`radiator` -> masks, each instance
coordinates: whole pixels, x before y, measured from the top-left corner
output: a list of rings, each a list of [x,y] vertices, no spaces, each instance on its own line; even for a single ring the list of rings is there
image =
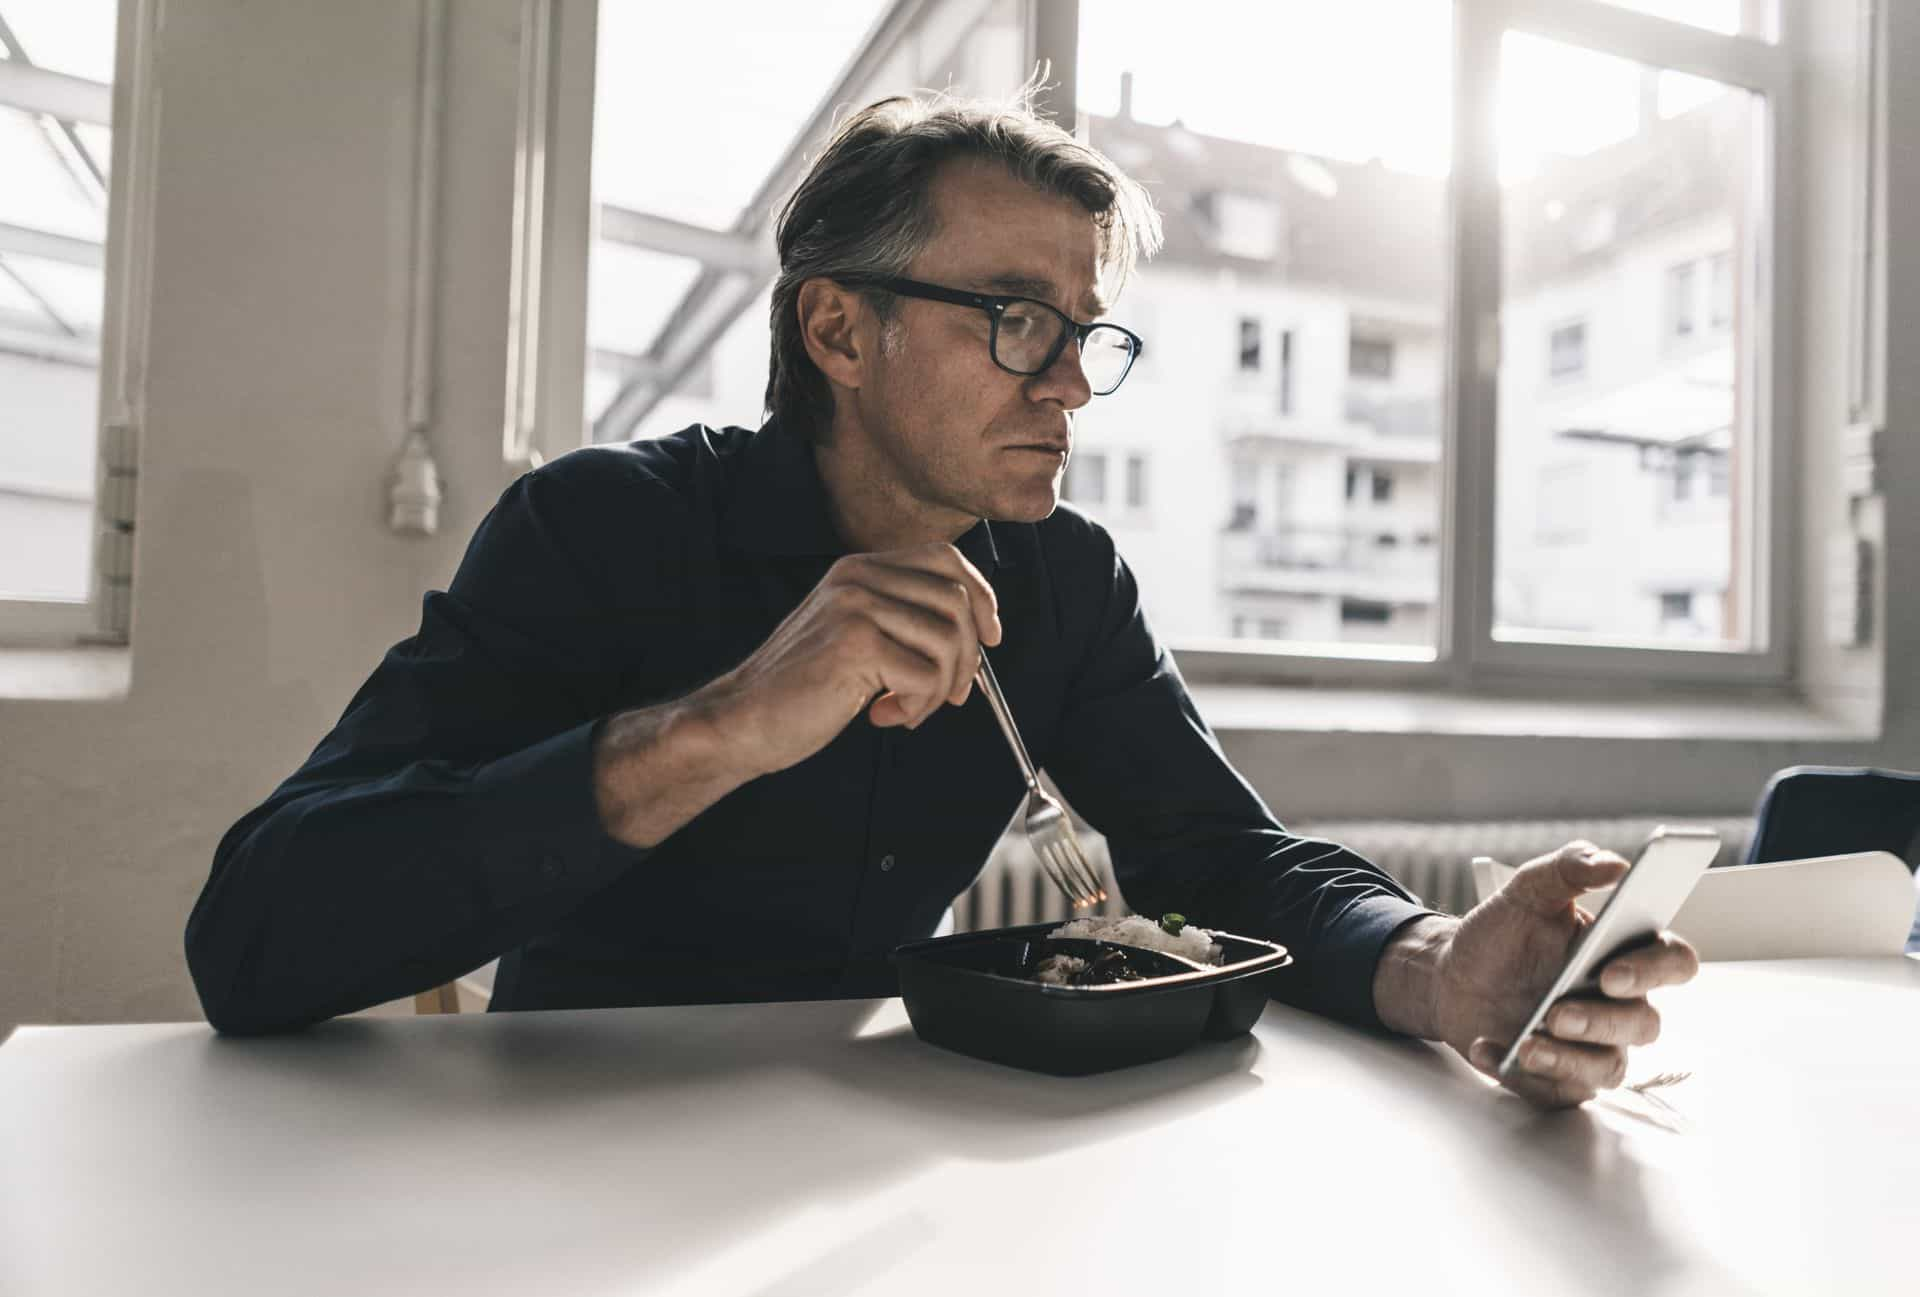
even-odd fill
[[[1709,817],[1675,815],[1663,817],[1431,822],[1382,820],[1290,822],[1291,832],[1340,843],[1374,862],[1429,908],[1460,915],[1472,907],[1475,897],[1470,861],[1474,855],[1486,855],[1516,865],[1580,838],[1631,858],[1658,823],[1702,824],[1717,830],[1723,841],[1716,865],[1742,862],[1754,823],[1751,816]],[[1069,904],[1045,877],[1017,819],[995,847],[977,880],[953,905],[954,927],[959,932],[1073,918]],[[1075,834],[1106,886],[1111,900],[1094,912],[1115,914],[1128,912],[1113,876],[1106,839],[1078,819]]]

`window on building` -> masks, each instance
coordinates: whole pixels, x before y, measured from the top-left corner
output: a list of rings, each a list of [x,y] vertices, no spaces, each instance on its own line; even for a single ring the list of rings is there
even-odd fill
[[[1148,507],[1147,458],[1142,454],[1129,454],[1125,462],[1125,502],[1128,510],[1143,511]]]
[[[1661,592],[1659,596],[1659,615],[1662,623],[1689,622],[1693,619],[1694,594],[1689,590]]]
[[[1392,500],[1394,489],[1394,477],[1392,473],[1376,468],[1371,471],[1371,500],[1375,503],[1387,503]]]
[[[1587,329],[1584,321],[1575,321],[1555,326],[1549,334],[1549,377],[1556,380],[1570,380],[1583,376],[1587,368]]]
[[[1105,504],[1107,497],[1107,455],[1102,451],[1075,451],[1069,459],[1062,490],[1068,499],[1080,504],[1097,507]]]
[[[1682,339],[1691,337],[1695,330],[1695,263],[1685,262],[1669,268],[1667,272],[1667,307],[1668,331],[1673,338]]]
[[[1293,330],[1281,330],[1278,341],[1279,391],[1278,406],[1279,412],[1284,415],[1293,414],[1294,402],[1295,335]]]
[[[1384,602],[1352,597],[1343,597],[1340,606],[1340,621],[1349,624],[1382,625],[1392,621],[1392,606]]]
[[[1257,493],[1257,464],[1250,459],[1236,458],[1229,463],[1229,489],[1231,501],[1231,510],[1227,527],[1229,531],[1250,530],[1255,526],[1258,512]]]
[[[1200,206],[1209,220],[1216,250],[1231,256],[1260,261],[1270,260],[1278,252],[1281,214],[1273,200],[1265,196],[1229,191],[1220,191],[1202,195]]]
[[[1344,477],[1345,485],[1344,496],[1349,501],[1356,500],[1361,473],[1359,469],[1349,465],[1345,470]]]
[[[1670,480],[1672,499],[1677,503],[1683,503],[1695,497],[1697,458],[1691,454],[1680,454],[1674,458]]]
[[[1244,317],[1239,320],[1239,370],[1244,371],[1258,371],[1261,367],[1261,322],[1256,318]]]
[[[1394,375],[1395,346],[1393,340],[1355,335],[1350,338],[1349,373],[1352,377],[1373,380],[1391,380]]]

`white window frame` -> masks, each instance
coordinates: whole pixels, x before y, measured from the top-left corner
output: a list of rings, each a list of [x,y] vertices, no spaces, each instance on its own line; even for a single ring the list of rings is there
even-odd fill
[[[143,426],[151,252],[154,138],[157,126],[153,66],[160,0],[118,0],[114,83],[110,87],[65,74],[27,68],[4,97],[8,106],[36,108],[68,120],[110,127],[112,134],[107,234],[102,252],[105,284],[100,350],[93,540],[88,562],[89,586],[79,600],[0,598],[0,647],[127,643],[130,633],[134,511],[138,447]]]
[[[1454,0],[1454,157],[1450,206],[1449,344],[1439,537],[1442,556],[1434,645],[1253,643],[1229,638],[1173,637],[1185,673],[1195,682],[1396,684],[1473,692],[1534,680],[1570,691],[1615,692],[1621,681],[1781,692],[1791,685],[1790,618],[1795,583],[1793,499],[1781,465],[1793,443],[1795,410],[1789,331],[1775,322],[1792,318],[1794,212],[1775,198],[1779,176],[1790,175],[1799,133],[1788,27],[1777,42],[1710,31],[1596,0]],[[1647,644],[1500,640],[1493,635],[1495,413],[1499,370],[1500,240],[1494,105],[1502,33],[1517,30],[1758,92],[1766,98],[1759,147],[1763,190],[1752,197],[1759,216],[1738,296],[1748,324],[1741,408],[1750,420],[1738,489],[1755,506],[1735,583],[1753,600],[1751,653]],[[529,29],[550,21],[548,75],[529,63],[523,88],[522,152],[546,151],[545,177],[523,176],[522,215],[536,237],[515,245],[522,268],[541,267],[544,295],[528,318],[547,326],[521,339],[515,373],[559,376],[531,401],[523,391],[510,400],[509,450],[542,439],[557,452],[578,444],[578,393],[583,385],[586,263],[595,211],[590,200],[594,0],[521,0]],[[1049,109],[1075,128],[1079,0],[1031,4],[1029,54],[1050,62]],[[911,26],[923,4],[897,0],[876,24],[878,40]],[[543,191],[546,244],[531,215]],[[859,60],[840,89],[859,84]],[[771,176],[769,189],[797,176]]]
[[[1778,177],[1791,173],[1798,121],[1788,33],[1777,42],[1710,31],[1596,0],[1456,0],[1454,157],[1451,204],[1450,357],[1443,456],[1442,571],[1435,646],[1374,645],[1306,646],[1173,637],[1184,673],[1196,683],[1351,683],[1444,687],[1470,692],[1542,680],[1569,691],[1614,692],[1622,681],[1783,693],[1791,684],[1790,619],[1796,572],[1788,539],[1794,536],[1794,501],[1782,465],[1792,444],[1796,408],[1788,331],[1775,323],[1791,316],[1793,211],[1777,199]],[[1759,217],[1741,276],[1749,361],[1742,375],[1746,454],[1737,488],[1754,507],[1735,582],[1751,599],[1752,652],[1721,651],[1658,643],[1601,643],[1536,635],[1511,641],[1494,637],[1493,598],[1501,241],[1495,110],[1502,34],[1515,30],[1758,92],[1765,97],[1759,143],[1761,191],[1750,198]]]

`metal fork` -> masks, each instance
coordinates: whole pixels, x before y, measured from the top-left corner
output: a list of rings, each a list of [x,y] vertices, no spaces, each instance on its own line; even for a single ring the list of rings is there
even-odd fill
[[[1075,909],[1088,908],[1108,898],[1076,839],[1070,820],[1059,803],[1040,784],[1038,772],[1022,740],[983,646],[976,678],[1021,769],[1028,788],[1024,822],[1027,837],[1049,879],[1068,898]]]

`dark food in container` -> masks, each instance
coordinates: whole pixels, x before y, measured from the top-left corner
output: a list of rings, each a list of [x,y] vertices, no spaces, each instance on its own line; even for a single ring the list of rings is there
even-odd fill
[[[1048,938],[1057,921],[910,942],[892,951],[907,1011],[917,1036],[932,1045],[1024,1069],[1060,1075],[1086,1075],[1175,1055],[1202,1039],[1222,1039],[1246,1033],[1261,1014],[1269,995],[1269,974],[1293,962],[1283,946],[1216,931],[1212,939],[1223,948],[1222,963],[1210,966],[1159,951],[1092,940]],[[1056,984],[1034,980],[1041,961],[1063,955],[1082,959],[1111,979],[1088,985]]]

